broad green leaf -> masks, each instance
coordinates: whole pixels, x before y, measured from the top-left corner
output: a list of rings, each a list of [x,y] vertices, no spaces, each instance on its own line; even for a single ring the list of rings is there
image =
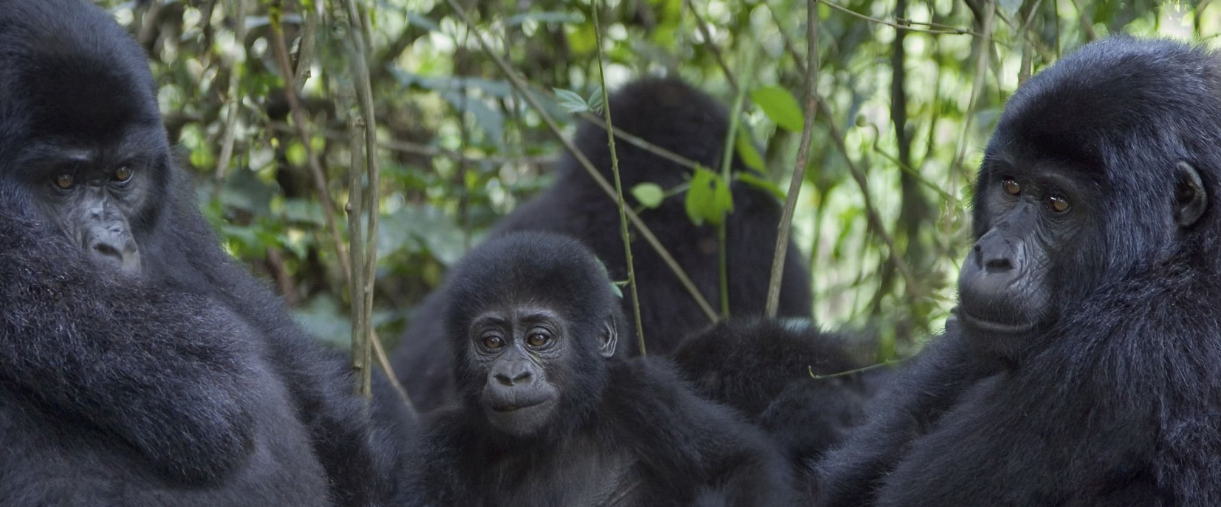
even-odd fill
[[[575,92],[570,90],[554,88],[558,103],[562,109],[571,114],[589,111],[589,108],[584,98]]]
[[[751,99],[771,120],[784,129],[794,132],[801,132],[803,128],[803,112],[798,102],[788,90],[778,86],[769,86],[756,89],[751,92]]]
[[[762,173],[765,171],[765,166],[762,158],[745,130],[740,129],[735,142],[735,146],[738,156],[746,166]]]
[[[598,114],[601,114],[603,109],[603,89],[598,85],[592,93],[587,101],[588,109]]]
[[[732,195],[728,186],[716,173],[697,168],[685,200],[685,209],[690,219],[697,225],[701,225],[705,222],[714,225],[722,224],[726,214],[733,211]]]
[[[646,182],[637,185],[631,189],[631,193],[640,204],[647,208],[656,208],[660,206],[665,196],[662,188],[658,184]]]

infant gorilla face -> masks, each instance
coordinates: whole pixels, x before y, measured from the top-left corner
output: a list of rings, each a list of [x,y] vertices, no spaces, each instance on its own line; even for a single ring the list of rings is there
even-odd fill
[[[484,313],[472,322],[470,333],[473,355],[487,373],[482,399],[486,416],[493,427],[515,436],[529,436],[545,426],[558,405],[559,391],[548,377],[546,364],[566,361],[570,346],[563,318],[548,308],[523,306]]]

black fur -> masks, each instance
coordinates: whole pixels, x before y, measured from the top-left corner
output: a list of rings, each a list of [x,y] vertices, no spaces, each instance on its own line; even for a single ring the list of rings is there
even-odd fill
[[[1,427],[0,502],[5,505],[330,505],[380,504],[393,494],[396,448],[402,440],[392,425],[372,427],[362,401],[353,395],[344,363],[328,355],[291,321],[281,301],[227,256],[194,205],[194,193],[173,164],[155,98],[155,87],[142,51],[105,12],[80,0],[0,0],[0,196],[4,203],[3,299],[0,310],[0,423]],[[139,273],[122,274],[91,261],[80,248],[73,257],[67,237],[55,228],[63,217],[47,215],[50,185],[63,166],[47,166],[46,160],[62,157],[66,150],[83,150],[90,168],[134,166],[130,227],[143,257]],[[394,411],[377,409],[374,416],[392,418]]]
[[[608,314],[621,326],[624,321],[602,268],[589,250],[573,239],[551,234],[519,233],[492,240],[476,249],[453,271],[442,294],[447,298],[444,327],[454,350],[461,405],[437,412],[418,451],[408,489],[421,505],[518,506],[615,505],[677,506],[694,504],[755,506],[785,505],[794,500],[786,465],[763,436],[730,410],[697,397],[665,360],[600,356],[598,335]],[[524,306],[547,308],[561,316],[567,342],[563,360],[542,363],[545,379],[559,388],[561,403],[544,428],[528,436],[513,436],[496,429],[486,417],[482,392],[489,379],[472,355],[474,337],[466,327],[475,315],[494,309],[512,309]]]
[[[999,348],[991,337],[963,324],[930,346],[877,405],[870,422],[824,462],[828,505],[922,506],[926,505],[1189,506],[1221,505],[1221,352],[1221,259],[1221,215],[1216,211],[1221,190],[1221,62],[1215,53],[1175,42],[1114,38],[1090,44],[1029,81],[1010,100],[987,151],[976,194],[976,238],[991,228],[997,210],[980,204],[1001,173],[1049,166],[1077,184],[1073,210],[1085,214],[1088,226],[1052,255],[1049,271],[1058,308],[1051,326]],[[1197,169],[1207,195],[1207,209],[1189,226],[1175,210],[1178,166],[1184,162]],[[1007,158],[1019,161],[1006,167],[996,162]]]
[[[780,321],[762,318],[751,318],[718,324],[701,333],[688,337],[673,353],[673,361],[701,395],[735,408],[772,436],[786,452],[795,469],[807,475],[813,464],[826,451],[843,440],[848,431],[864,421],[864,403],[879,388],[888,372],[882,369],[855,371],[865,366],[846,352],[844,338],[834,333],[824,333],[806,320]],[[829,376],[815,379],[810,375]]]
[[[617,128],[714,170],[719,170],[729,118],[724,108],[710,96],[676,79],[645,78],[629,83],[610,97],[611,117]],[[612,279],[626,280],[627,272],[616,204],[608,198],[572,156],[566,153],[559,163],[558,178],[553,187],[517,208],[488,235],[494,237],[515,231],[546,231],[570,235],[582,241],[607,265]],[[762,315],[781,208],[774,196],[739,182],[732,186],[734,209],[727,221],[730,310],[735,317]],[[646,242],[633,233],[633,254],[648,354],[665,354],[675,347],[682,338],[707,326],[710,322],[672,272]],[[434,316],[443,302],[433,295],[420,304],[395,358],[396,370],[423,412],[453,400],[453,387],[439,326]],[[660,208],[641,211],[640,215],[714,308],[719,308],[719,266],[715,226],[695,226],[686,214],[682,194],[667,198]],[[687,181],[690,170],[618,138],[616,147],[627,206],[637,206],[629,190],[641,182],[655,182],[667,190]],[[808,317],[811,309],[810,276],[795,246],[790,244],[781,293],[780,316]],[[605,130],[585,122],[578,129],[573,142],[612,183],[611,159]],[[622,301],[625,314],[633,316],[629,296]],[[747,170],[735,156],[734,171]]]

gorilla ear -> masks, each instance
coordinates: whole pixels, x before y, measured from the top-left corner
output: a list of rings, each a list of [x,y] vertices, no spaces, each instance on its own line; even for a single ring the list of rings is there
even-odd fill
[[[1193,166],[1184,161],[1180,161],[1176,167],[1176,171],[1174,219],[1181,228],[1186,228],[1194,224],[1203,214],[1207,207],[1208,201],[1208,196],[1198,172]]]
[[[603,324],[603,329],[600,337],[601,341],[599,348],[600,354],[605,358],[609,358],[613,356],[617,347],[618,333],[616,320],[612,314],[606,318]]]

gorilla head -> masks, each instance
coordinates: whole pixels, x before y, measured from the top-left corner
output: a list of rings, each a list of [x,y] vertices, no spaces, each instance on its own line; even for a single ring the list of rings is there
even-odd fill
[[[1215,95],[1218,68],[1206,51],[1167,41],[1154,42],[1117,38],[1087,46],[1031,79],[1010,100],[986,152],[976,186],[974,217],[975,246],[963,266],[959,281],[961,322],[977,344],[1009,358],[1028,345],[1022,336],[1038,336],[1060,319],[1060,309],[1093,293],[1104,279],[1154,266],[1189,247],[1198,250],[1198,246],[1181,240],[1207,211],[1211,182],[1199,169],[1220,168],[1213,122],[1221,115]]]
[[[169,150],[155,98],[155,88],[141,49],[108,17],[92,8],[82,8],[74,2],[28,2],[17,9],[12,0],[0,1],[0,11],[25,12],[26,20],[0,15],[5,30],[0,30],[0,68],[8,69],[0,79],[0,169],[0,182],[11,198],[28,199],[29,209],[36,209],[44,222],[65,234],[84,251],[107,267],[135,274],[148,269],[149,256],[141,253],[156,246],[149,244],[159,223],[158,198],[167,194],[170,177]]]
[[[454,342],[459,392],[471,413],[483,413],[492,427],[514,437],[536,436],[543,428],[562,431],[591,411],[601,397],[607,381],[607,359],[615,355],[622,316],[603,267],[587,249],[574,239],[546,233],[520,233],[487,243],[469,254],[451,275],[445,319],[447,336]]]

